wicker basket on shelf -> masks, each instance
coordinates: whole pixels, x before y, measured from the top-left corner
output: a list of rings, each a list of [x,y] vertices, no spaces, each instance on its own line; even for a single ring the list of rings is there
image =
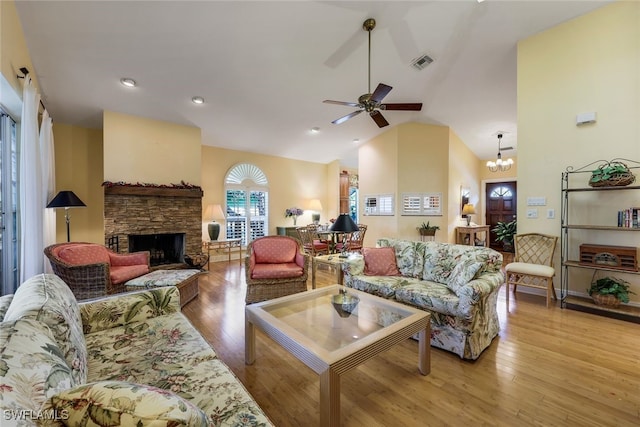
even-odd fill
[[[613,295],[605,295],[594,293],[592,293],[591,296],[597,306],[598,305],[613,308],[619,307],[620,303],[620,299]]]
[[[621,162],[608,162],[602,165],[592,172],[592,175],[589,181],[589,185],[592,187],[611,187],[626,186],[632,184],[635,180],[635,175],[629,170],[627,165]]]

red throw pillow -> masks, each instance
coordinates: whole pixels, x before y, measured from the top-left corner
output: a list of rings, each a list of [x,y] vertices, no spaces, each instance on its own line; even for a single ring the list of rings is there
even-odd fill
[[[392,247],[383,247],[379,248],[363,248],[362,251],[365,263],[364,274],[372,276],[399,276],[400,274],[397,265],[395,253],[395,249]]]

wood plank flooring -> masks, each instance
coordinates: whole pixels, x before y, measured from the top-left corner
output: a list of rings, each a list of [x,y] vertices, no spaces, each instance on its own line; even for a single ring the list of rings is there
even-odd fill
[[[417,341],[409,340],[372,359],[343,376],[341,399],[342,426],[365,426],[636,426],[640,425],[640,330],[637,324],[560,308],[558,303],[547,310],[544,297],[518,293],[511,301],[510,314],[506,313],[503,287],[498,302],[501,332],[477,361],[464,361],[454,354],[432,347],[430,376],[421,376],[417,370]],[[182,309],[185,314],[248,389],[276,426],[319,426],[319,379],[316,374],[259,331],[256,342],[256,363],[250,366],[244,365],[244,308],[245,284],[243,268],[235,261],[212,263],[210,272],[199,279],[200,295]],[[319,287],[334,283],[334,273],[319,268],[317,282]]]

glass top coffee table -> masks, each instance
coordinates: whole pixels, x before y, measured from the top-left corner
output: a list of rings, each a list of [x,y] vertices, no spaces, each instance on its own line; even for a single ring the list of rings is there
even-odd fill
[[[255,361],[255,326],[260,329],[306,365],[320,375],[320,421],[322,426],[340,426],[340,376],[376,355],[417,334],[419,338],[418,351],[418,370],[423,376],[430,373],[430,313],[339,285],[326,287],[249,305],[245,308],[245,363],[251,366]],[[350,297],[356,297],[360,300],[355,305]],[[339,302],[332,305],[334,295]],[[341,293],[346,291],[347,296],[345,300]]]

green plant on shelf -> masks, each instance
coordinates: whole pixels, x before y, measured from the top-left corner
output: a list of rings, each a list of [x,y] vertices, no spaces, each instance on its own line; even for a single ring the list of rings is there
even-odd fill
[[[595,294],[604,295],[610,295],[614,296],[622,302],[627,304],[629,301],[629,294],[636,294],[630,290],[629,283],[622,279],[614,277],[605,277],[596,280],[593,282],[588,290],[589,295]]]

